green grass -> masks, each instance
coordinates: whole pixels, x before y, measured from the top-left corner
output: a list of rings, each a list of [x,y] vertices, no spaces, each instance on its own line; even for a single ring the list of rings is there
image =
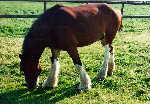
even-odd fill
[[[26,87],[22,85],[24,82],[24,78],[19,69],[19,64],[20,60],[17,54],[21,53],[21,49],[23,38],[27,31],[30,27],[34,19],[6,19],[2,18],[0,21],[0,104],[55,104],[53,103],[60,104],[118,104],[147,104],[150,99],[149,95],[150,87],[150,79],[148,57],[149,49],[148,45],[150,41],[149,32],[150,32],[149,27],[150,27],[148,19],[124,19],[124,30],[118,33],[116,38],[113,43],[115,50],[115,55],[116,69],[113,76],[107,78],[103,81],[96,82],[95,77],[103,61],[103,47],[97,42],[89,46],[84,47],[79,49],[80,57],[86,68],[88,73],[92,80],[92,90],[85,92],[79,92],[77,89],[79,82],[79,77],[78,73],[74,67],[71,59],[65,51],[61,52],[60,60],[61,64],[61,72],[59,78],[59,83],[57,88],[51,89],[47,89],[39,88],[32,91],[28,91]],[[27,2],[23,3],[7,2],[7,4],[4,2],[0,2],[0,14],[21,14],[38,14],[42,12],[42,8],[40,3],[31,3]],[[50,61],[49,56],[51,55],[49,49],[45,49],[45,50],[40,60],[41,65],[43,70],[40,76],[40,81],[41,83],[46,79],[50,65]],[[142,7],[132,6],[132,8],[137,8],[137,12],[145,11],[145,14],[147,14],[147,7]],[[130,14],[131,7],[129,5],[125,12]],[[120,8],[120,5],[112,5],[116,8]],[[77,4],[64,3],[67,5],[79,5]],[[55,4],[50,3],[49,6],[53,5]]]

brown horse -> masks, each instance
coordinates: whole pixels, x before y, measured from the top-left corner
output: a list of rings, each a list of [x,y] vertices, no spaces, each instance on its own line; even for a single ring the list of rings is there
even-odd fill
[[[24,72],[25,78],[26,83],[28,88],[35,88],[38,84],[38,77],[41,71],[39,64],[39,59],[44,49],[47,47],[51,48],[52,58],[51,56],[52,68],[50,69],[50,73],[47,79],[43,84],[43,87],[53,87],[57,86],[58,80],[59,69],[60,67],[58,59],[61,50],[67,51],[71,58],[72,58],[73,62],[76,67],[80,72],[80,80],[79,89],[91,89],[91,80],[86,71],[80,59],[78,52],[77,47],[82,47],[91,44],[96,41],[101,40],[102,45],[105,47],[104,57],[104,61],[102,67],[97,76],[98,79],[104,79],[107,75],[111,75],[115,65],[114,60],[114,51],[112,46],[112,42],[114,39],[117,32],[122,25],[122,14],[105,4],[85,4],[87,5],[82,5],[75,7],[69,7],[61,5],[56,5],[49,9],[36,20],[32,26],[28,33],[25,37],[22,49],[22,55],[19,55],[21,60],[20,69]]]

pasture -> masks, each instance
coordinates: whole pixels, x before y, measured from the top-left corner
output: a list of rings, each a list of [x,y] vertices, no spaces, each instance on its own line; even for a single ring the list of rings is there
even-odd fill
[[[65,51],[61,52],[60,58],[61,70],[60,74],[58,87],[51,89],[38,88],[32,91],[28,91],[24,85],[24,78],[22,74],[19,69],[19,64],[20,60],[18,56],[21,52],[21,48],[24,36],[30,27],[32,23],[35,19],[12,19],[0,18],[0,104],[64,104],[123,104],[147,104],[150,99],[149,90],[150,92],[150,78],[149,69],[150,67],[148,61],[149,54],[150,34],[150,23],[149,19],[123,19],[123,23],[124,27],[123,31],[119,32],[116,38],[113,42],[116,54],[115,55],[116,69],[114,72],[113,76],[109,77],[102,81],[96,81],[95,77],[103,61],[103,53],[104,49],[100,43],[96,42],[89,46],[83,47],[78,49],[80,54],[81,59],[86,69],[92,80],[92,90],[85,92],[79,92],[77,89],[79,82],[79,76],[73,64],[71,59]],[[0,2],[0,14],[37,14],[42,13],[43,9],[41,3],[33,2],[35,3],[27,2]],[[42,83],[46,78],[48,74],[50,66],[50,59],[49,55],[51,54],[49,49],[46,49],[43,54],[40,60],[40,63],[43,69],[40,78],[40,83]],[[125,14],[148,14],[149,10],[148,6],[132,6],[130,5],[125,7]],[[80,4],[63,3],[66,5],[74,6]],[[120,5],[111,5],[115,8],[120,8]],[[50,7],[57,3],[49,3],[49,7]]]

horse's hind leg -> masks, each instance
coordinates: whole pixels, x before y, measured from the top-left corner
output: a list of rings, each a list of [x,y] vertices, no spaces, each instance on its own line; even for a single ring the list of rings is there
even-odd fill
[[[107,73],[110,77],[113,73],[114,68],[115,70],[115,63],[114,58],[115,60],[114,55],[114,50],[112,46],[110,44],[110,55],[108,65],[108,72]]]
[[[43,87],[49,87],[53,88],[57,86],[58,82],[58,78],[60,65],[58,59],[58,58],[60,54],[60,50],[52,49],[51,50],[52,55],[51,59],[51,63],[52,63],[51,67],[50,72],[47,79],[43,84]]]
[[[114,50],[112,46],[112,42],[115,37],[116,33],[116,31],[112,32],[109,32],[105,34],[105,37],[103,41],[102,39],[102,44],[105,48],[104,57],[104,61],[102,65],[102,69],[100,71],[97,76],[98,79],[102,79],[106,78],[107,75],[112,75],[112,71],[113,71],[115,67],[114,56]]]
[[[102,65],[102,69],[100,71],[97,76],[98,79],[102,79],[106,78],[108,70],[108,66],[110,55],[110,51],[109,44],[108,44],[103,47],[105,47],[104,56],[104,61]]]
[[[67,51],[70,56],[71,57],[73,61],[75,66],[76,66],[77,70],[81,71],[80,72],[80,81],[79,88],[80,90],[84,89],[83,90],[92,88],[91,87],[91,80],[84,67],[81,62],[77,49],[78,48],[71,48],[73,49],[68,49]]]

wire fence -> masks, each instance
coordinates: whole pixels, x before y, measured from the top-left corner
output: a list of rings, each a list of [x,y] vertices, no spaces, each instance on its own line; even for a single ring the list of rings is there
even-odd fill
[[[108,1],[92,0],[0,0],[1,1],[5,1],[3,2],[10,1],[15,1],[13,2],[22,1],[39,2],[43,3],[43,12],[46,11],[47,7],[47,3],[50,2],[63,2],[78,3],[100,3],[115,4],[120,4],[122,5],[121,10],[122,15],[123,13],[123,18],[150,18],[150,15],[125,15],[124,13],[124,9],[125,5],[129,4],[132,5],[149,5],[150,7],[150,1],[122,1],[124,0],[116,1]],[[0,18],[37,18],[40,16],[38,15],[0,15]]]

